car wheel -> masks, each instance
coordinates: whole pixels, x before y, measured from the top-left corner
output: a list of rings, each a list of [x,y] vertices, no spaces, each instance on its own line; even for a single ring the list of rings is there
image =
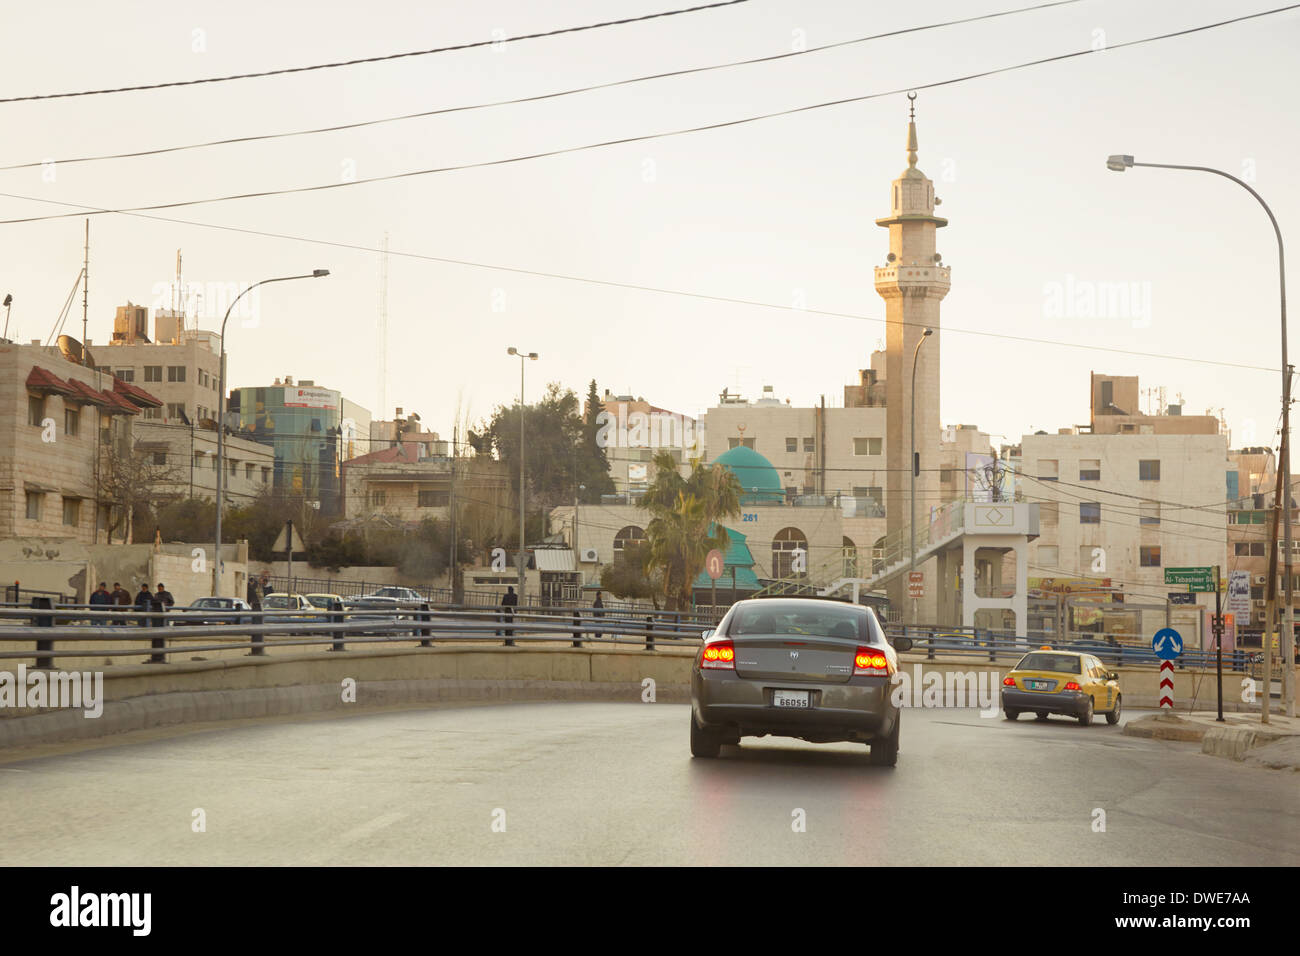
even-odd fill
[[[1121,717],[1122,701],[1122,696],[1117,696],[1113,709],[1106,714],[1107,723],[1111,725],[1117,725]]]
[[[692,710],[690,717],[690,748],[693,757],[706,758],[715,758],[719,755],[721,743],[719,735],[710,732],[698,726]]]
[[[1020,711],[1012,709],[1005,709],[1004,712],[1005,719],[1012,721],[1014,721],[1020,716]]]
[[[871,742],[870,746],[869,763],[874,766],[884,766],[891,767],[896,766],[898,758],[900,737],[901,713],[896,716],[893,730],[888,738]]]
[[[1047,720],[1049,715],[1048,711],[1037,711],[1036,714],[1036,719],[1042,721]]]
[[[1093,700],[1091,696],[1087,696],[1084,711],[1078,715],[1079,723],[1083,726],[1089,726],[1092,722],[1094,710]]]

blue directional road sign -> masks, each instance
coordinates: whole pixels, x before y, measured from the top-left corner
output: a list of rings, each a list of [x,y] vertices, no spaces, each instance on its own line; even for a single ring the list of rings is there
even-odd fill
[[[1173,660],[1181,654],[1183,649],[1183,641],[1179,633],[1171,628],[1162,628],[1154,634],[1152,641],[1152,650],[1160,660]]]

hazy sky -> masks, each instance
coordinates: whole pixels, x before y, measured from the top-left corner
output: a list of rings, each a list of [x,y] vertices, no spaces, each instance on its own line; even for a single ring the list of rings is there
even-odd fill
[[[519,163],[321,192],[188,207],[159,215],[370,247],[389,234],[387,415],[399,404],[448,436],[458,403],[475,420],[517,395],[519,368],[507,345],[542,353],[528,368],[529,401],[551,380],[584,392],[588,380],[692,415],[708,407],[725,386],[754,397],[765,383],[797,404],[836,403],[884,335],[871,271],[887,254],[888,185],[905,166],[906,100],[900,95],[721,129]],[[1276,246],[1265,215],[1244,191],[1217,176],[1154,170],[1106,171],[1106,155],[1126,151],[1141,160],[1215,166],[1253,179],[1286,230],[1300,223],[1295,95],[1300,11],[922,92],[917,103],[921,169],[934,179],[949,226],[938,235],[953,287],[943,306],[942,420],[1009,436],[1087,421],[1089,371],[1136,375],[1185,399],[1189,415],[1224,408],[1236,445],[1274,442],[1280,374],[1167,359],[1164,355],[1279,368]],[[106,162],[0,172],[0,193],[117,208],[322,183],[512,156],[703,124],[923,83],[1270,9],[1270,3],[1087,0],[1068,6],[918,33],[788,59],[564,97],[335,133]],[[737,6],[578,34],[333,70],[164,90],[0,105],[1,166],[307,128],[504,99],[785,51],[1030,4],[1030,0],[896,4],[809,0],[754,0]],[[517,35],[691,5],[673,0],[443,3],[230,2],[7,4],[0,96],[60,92],[272,69]],[[331,278],[264,289],[257,322],[230,322],[230,385],[260,385],[287,374],[339,389],[380,416],[377,254],[112,214],[91,218],[90,339],[107,340],[116,305],[156,302],[183,248],[186,279],[208,290],[199,307],[214,310],[225,286],[328,267]],[[0,225],[0,291],[14,294],[11,339],[47,338],[82,263],[83,220]],[[767,308],[402,257],[400,252],[769,303]],[[1103,283],[1124,283],[1137,293],[1126,316],[1089,316],[1082,297]],[[67,211],[64,206],[0,196],[0,220]],[[960,329],[1136,350],[1129,356],[962,333]],[[797,300],[814,309],[862,315],[856,320],[789,311]],[[65,331],[81,336],[80,294]]]

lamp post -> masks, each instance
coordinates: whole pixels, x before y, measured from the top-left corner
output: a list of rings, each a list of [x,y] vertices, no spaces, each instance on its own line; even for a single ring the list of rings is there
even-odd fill
[[[1266,212],[1277,239],[1280,304],[1282,382],[1282,431],[1280,447],[1280,501],[1275,500],[1275,511],[1283,524],[1283,586],[1284,600],[1281,648],[1283,664],[1282,681],[1283,706],[1288,717],[1295,717],[1294,622],[1293,616],[1291,480],[1289,438],[1289,418],[1291,372],[1288,359],[1284,242],[1278,222],[1272,210],[1256,190],[1239,178],[1217,169],[1199,166],[1135,162],[1133,155],[1116,154],[1108,157],[1107,168],[1119,172],[1131,167],[1140,167],[1196,171],[1213,174],[1232,181],[1250,193]],[[1261,722],[1268,723],[1271,677],[1271,647],[1264,646],[1265,669],[1264,694],[1261,710]],[[1277,587],[1273,577],[1269,587]],[[1266,634],[1272,621],[1266,622]]]
[[[329,270],[317,269],[310,274],[272,278],[257,282],[240,292],[231,302],[223,318],[220,331],[219,386],[217,425],[216,480],[216,506],[214,559],[212,593],[214,597],[219,596],[221,565],[221,541],[224,488],[224,409],[226,354],[224,346],[225,327],[234,305],[248,292],[261,285],[276,282],[329,276]],[[288,544],[292,549],[292,540]]]
[[[919,470],[919,462],[916,450],[916,430],[915,415],[916,393],[916,372],[920,349],[929,336],[933,335],[933,329],[926,327],[914,350],[911,379],[911,401],[910,424],[911,439],[910,520],[910,571],[916,571],[916,535],[915,531],[916,521],[916,480]],[[915,597],[912,601],[913,625],[917,623],[917,605]]]
[[[519,451],[520,465],[519,510],[519,546],[517,558],[518,562],[519,606],[523,607],[525,588],[525,491],[524,480],[525,469],[524,394],[524,376],[525,360],[537,360],[540,356],[535,352],[524,353],[513,347],[508,347],[508,354],[518,356],[521,362],[520,411],[520,447]]]

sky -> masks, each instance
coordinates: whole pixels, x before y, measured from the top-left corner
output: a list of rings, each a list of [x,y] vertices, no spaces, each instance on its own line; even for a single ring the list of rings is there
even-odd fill
[[[119,304],[169,305],[178,248],[201,328],[217,328],[230,291],[265,278],[330,269],[329,278],[267,286],[227,328],[230,387],[265,385],[286,374],[336,389],[385,418],[399,405],[448,438],[454,422],[478,422],[518,396],[520,367],[507,346],[541,354],[527,369],[528,402],[552,380],[583,394],[589,382],[693,416],[710,407],[724,387],[755,398],[765,384],[796,405],[836,404],[883,341],[883,302],[873,289],[872,268],[885,262],[890,183],[905,167],[907,100],[902,93],[729,127],[492,166],[314,192],[204,204],[151,214],[183,222],[116,214],[91,217],[88,338],[105,342]],[[1284,171],[1300,151],[1295,99],[1300,10],[1199,33],[919,91],[919,164],[942,198],[939,249],[953,276],[941,317],[943,423],[977,425],[1000,440],[1087,422],[1089,372],[1136,376],[1193,415],[1222,409],[1235,446],[1275,443],[1281,399],[1276,242],[1265,214],[1243,189],[1210,174],[1149,169],[1108,172],[1106,156],[1216,167],[1252,182],[1286,229],[1300,220],[1300,184]],[[75,204],[109,209],[332,183],[511,157],[709,124],[927,83],[1268,10],[1269,3],[1090,0],[704,73],[331,133],[83,164],[64,160],[473,105],[779,53],[1027,5],[1034,0],[894,4],[798,0],[748,0],[731,6],[584,32],[343,68],[139,92],[0,104],[0,165],[43,164],[0,172],[0,221],[77,211]],[[539,32],[689,6],[665,0],[440,3],[139,3],[11,5],[0,67],[0,98],[184,80],[368,57]],[[13,294],[10,339],[48,338],[82,265],[83,218],[0,224],[0,294]],[[381,385],[380,244],[388,236],[386,377]],[[82,337],[80,291],[63,331]]]

